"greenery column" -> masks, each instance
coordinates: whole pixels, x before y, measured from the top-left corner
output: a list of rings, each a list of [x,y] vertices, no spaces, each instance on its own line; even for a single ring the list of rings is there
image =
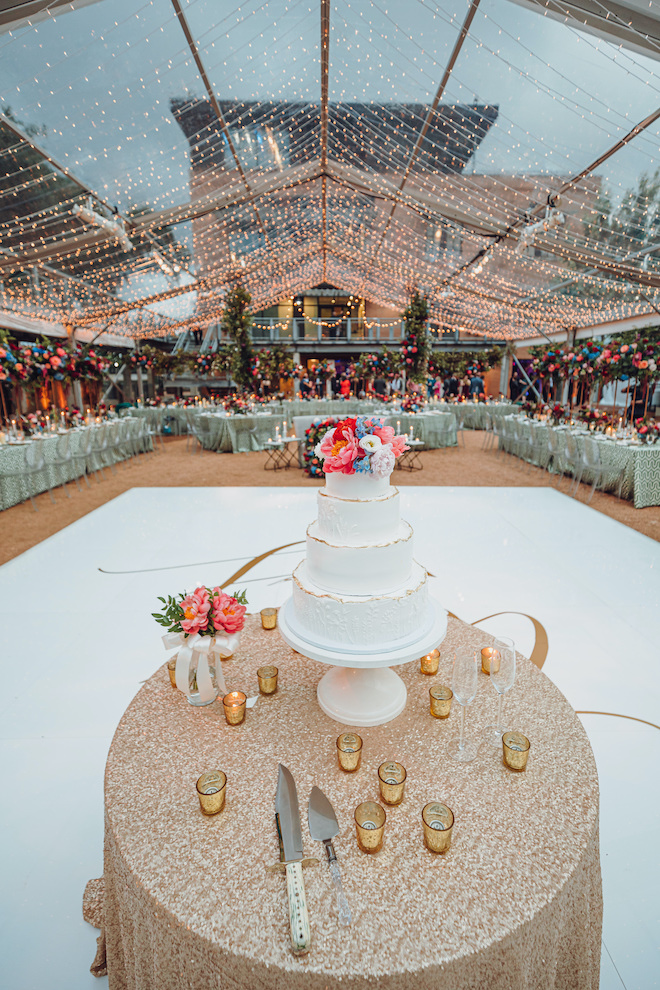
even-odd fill
[[[406,373],[408,379],[425,387],[427,383],[428,369],[428,363],[431,349],[428,330],[428,303],[426,298],[415,289],[410,298],[409,303],[403,315],[405,324],[405,338],[401,347],[402,361],[402,368]]]
[[[243,391],[250,389],[253,382],[253,370],[254,357],[249,330],[252,322],[248,309],[251,302],[251,295],[241,283],[237,283],[229,289],[225,298],[225,306],[222,318],[222,328],[234,343],[231,364],[231,374],[239,389]]]

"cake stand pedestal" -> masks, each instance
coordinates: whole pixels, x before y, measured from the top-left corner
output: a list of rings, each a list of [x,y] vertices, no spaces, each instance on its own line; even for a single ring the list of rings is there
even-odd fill
[[[303,656],[333,666],[332,670],[325,674],[318,685],[317,694],[320,707],[331,719],[351,727],[368,727],[386,723],[397,717],[405,708],[407,693],[404,683],[391,667],[416,660],[440,645],[447,633],[447,612],[432,600],[433,621],[426,634],[415,641],[393,650],[375,653],[366,651],[338,651],[307,641],[291,623],[293,610],[291,598],[280,611],[278,622],[280,632],[286,643]]]

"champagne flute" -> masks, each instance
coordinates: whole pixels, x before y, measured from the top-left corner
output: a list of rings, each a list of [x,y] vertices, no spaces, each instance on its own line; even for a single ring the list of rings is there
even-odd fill
[[[472,761],[476,758],[478,747],[475,741],[465,739],[464,731],[465,715],[465,707],[472,702],[477,693],[479,664],[477,660],[477,650],[471,650],[455,653],[452,676],[452,688],[454,700],[461,706],[460,725],[460,737],[450,740],[447,750],[448,755],[452,760],[463,763]]]
[[[498,693],[498,706],[496,723],[486,726],[484,733],[484,741],[493,746],[499,746],[503,735],[507,730],[502,718],[504,695],[508,692],[514,683],[516,671],[516,656],[514,640],[507,637],[501,637],[495,640],[494,647],[498,655],[491,660],[490,673],[491,682]]]

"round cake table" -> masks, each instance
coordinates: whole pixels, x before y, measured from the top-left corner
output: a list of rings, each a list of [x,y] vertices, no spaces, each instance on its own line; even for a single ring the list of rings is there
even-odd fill
[[[503,767],[501,751],[485,750],[473,764],[455,764],[446,757],[447,740],[458,731],[458,705],[447,720],[435,720],[428,711],[428,687],[450,680],[450,655],[459,647],[488,645],[489,636],[451,618],[437,677],[423,676],[417,663],[402,668],[409,698],[405,712],[390,724],[360,730],[364,743],[361,770],[349,775],[338,769],[335,742],[341,727],[318,708],[315,689],[324,668],[287,648],[276,631],[264,632],[250,616],[237,657],[222,664],[229,688],[257,694],[256,667],[269,662],[279,666],[279,692],[259,700],[241,726],[227,726],[220,701],[196,710],[171,685],[164,666],[141,689],[120,722],[108,756],[105,786],[106,822],[102,931],[96,971],[102,971],[105,946],[110,988],[310,990],[463,990],[598,989],[602,906],[598,837],[598,784],[593,755],[584,730],[569,704],[543,673],[523,658],[505,705],[506,724],[530,737],[531,750],[526,773],[514,773]],[[274,808],[279,761],[291,769],[298,788],[305,856],[317,856],[321,864],[304,870],[312,935],[312,951],[297,958],[290,951],[286,879],[265,869],[279,858]],[[378,800],[377,767],[389,758],[405,764],[408,774],[403,804],[388,808],[383,849],[373,856],[357,848],[353,812],[361,801]],[[307,800],[315,783],[328,795],[341,826],[335,845],[354,922],[348,929],[339,927],[331,879],[321,843],[312,843],[307,826]],[[423,844],[421,810],[431,800],[445,801],[455,814],[452,847],[446,855],[433,855]],[[225,811],[214,817],[202,816],[195,789],[197,776],[209,769],[224,769],[228,779]],[[476,737],[496,712],[496,695],[482,673],[476,700],[466,711],[466,734]]]

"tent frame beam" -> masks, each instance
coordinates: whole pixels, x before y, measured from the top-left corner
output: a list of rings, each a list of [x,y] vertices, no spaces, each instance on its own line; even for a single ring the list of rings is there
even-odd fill
[[[414,146],[409,156],[408,161],[393,202],[391,210],[368,264],[365,277],[357,294],[362,296],[365,283],[375,262],[388,230],[390,226],[400,198],[414,163],[421,149],[423,141],[445,90],[478,8],[480,0],[471,0],[470,6],[438,87],[432,104],[427,113],[423,124],[419,132]]]

